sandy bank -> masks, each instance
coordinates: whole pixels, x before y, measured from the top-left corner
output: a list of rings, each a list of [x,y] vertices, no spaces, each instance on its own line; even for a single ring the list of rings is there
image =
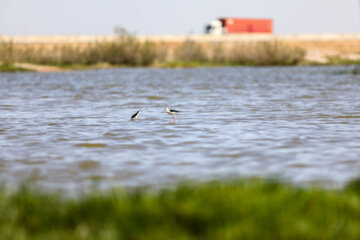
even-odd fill
[[[15,63],[14,65],[17,67],[26,69],[31,70],[38,72],[55,72],[66,71],[65,69],[53,66],[39,65],[32,64],[26,63]]]

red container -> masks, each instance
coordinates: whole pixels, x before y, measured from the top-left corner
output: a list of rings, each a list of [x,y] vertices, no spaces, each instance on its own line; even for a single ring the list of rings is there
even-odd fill
[[[272,27],[272,19],[258,19],[236,18],[220,18],[222,19],[218,19],[221,21],[226,33],[230,33],[228,34],[235,33],[271,33],[273,32]]]

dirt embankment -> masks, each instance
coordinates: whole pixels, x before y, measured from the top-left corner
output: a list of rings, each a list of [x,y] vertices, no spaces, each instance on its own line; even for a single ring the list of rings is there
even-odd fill
[[[34,71],[39,72],[56,72],[65,71],[65,69],[53,66],[39,65],[32,64],[26,63],[14,63],[15,67],[17,67]]]

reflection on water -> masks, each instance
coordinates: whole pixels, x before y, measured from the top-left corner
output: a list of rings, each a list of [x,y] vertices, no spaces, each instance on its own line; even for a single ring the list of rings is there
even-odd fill
[[[119,185],[129,186],[172,182],[181,179],[202,179],[232,176],[279,176],[295,182],[327,182],[340,184],[359,173],[360,159],[360,76],[346,73],[347,67],[273,67],[269,68],[210,68],[188,69],[113,69],[56,73],[36,73],[0,74],[0,181],[10,185],[28,179],[34,179],[45,185],[64,187],[77,187],[97,182],[104,187]],[[177,115],[177,123],[173,123],[172,117],[162,112],[165,106],[183,111]],[[137,121],[130,121],[130,116],[139,109],[143,110]]]

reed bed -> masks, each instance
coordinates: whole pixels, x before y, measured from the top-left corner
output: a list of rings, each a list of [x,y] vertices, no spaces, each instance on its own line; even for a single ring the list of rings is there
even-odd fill
[[[25,239],[68,239],[81,240],[124,239],[128,240],[137,239],[202,239],[217,240],[252,239],[360,239],[360,179],[351,181],[344,189],[327,189],[316,187],[300,187],[273,180],[239,180],[181,184],[170,189],[155,190],[143,188],[139,189],[114,189],[103,192],[96,191],[74,197],[66,197],[57,193],[51,193],[26,187],[10,192],[4,190],[0,191],[0,239]]]
[[[115,66],[169,66],[208,65],[212,66],[223,65],[296,65],[304,61],[305,51],[297,47],[292,47],[284,43],[278,42],[266,42],[234,44],[231,45],[222,43],[199,43],[191,40],[187,40],[180,44],[174,46],[170,44],[146,42],[140,42],[135,36],[126,34],[118,36],[116,40],[111,42],[102,41],[80,45],[57,45],[51,46],[41,45],[21,45],[10,42],[0,42],[0,61],[4,65],[10,65],[18,62],[45,65],[68,66],[80,65],[89,66],[104,63]]]
[[[85,45],[87,46],[75,45],[64,45],[48,47],[46,46],[29,46],[25,45],[16,47],[13,43],[0,43],[0,61],[7,64],[17,62],[22,62],[47,65],[55,65],[59,66],[74,65],[78,64],[83,65],[92,65],[100,63],[107,63],[113,65],[138,66],[147,66],[153,64],[155,57],[155,50],[152,43],[148,42],[142,43],[138,42],[133,36],[121,36],[117,41],[111,42],[96,42]]]
[[[235,64],[248,65],[296,65],[303,61],[305,56],[305,52],[302,48],[294,47],[276,41],[274,42],[269,42],[251,43],[239,44],[231,50],[231,54],[224,58]]]

